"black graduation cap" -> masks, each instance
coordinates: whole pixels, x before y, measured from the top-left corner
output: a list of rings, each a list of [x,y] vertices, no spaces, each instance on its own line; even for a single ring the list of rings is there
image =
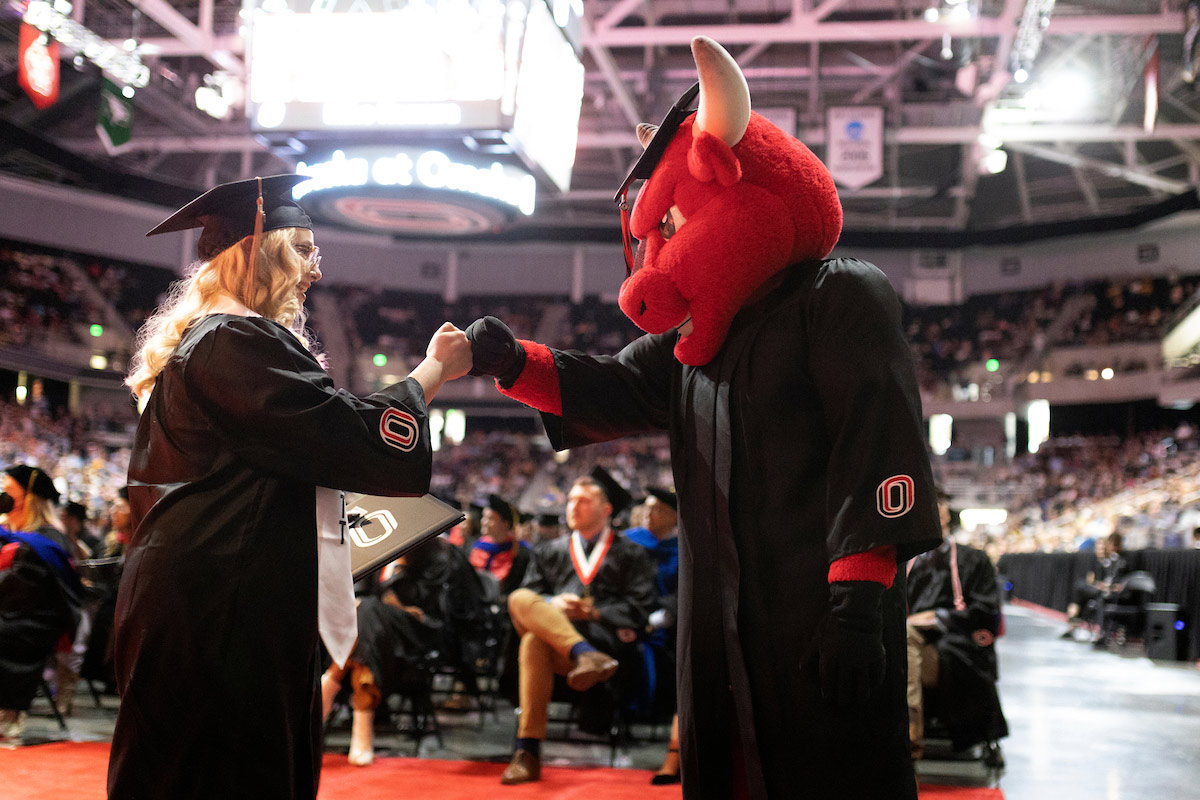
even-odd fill
[[[655,486],[646,486],[645,490],[647,494],[654,497],[658,500],[678,512],[678,499],[674,492],[667,489]]]
[[[489,494],[487,497],[487,503],[486,507],[497,513],[500,517],[509,523],[510,527],[516,528],[519,523],[519,511],[497,494]]]
[[[537,514],[537,524],[541,526],[557,526],[562,525],[561,514],[557,512],[544,512]]]
[[[604,468],[598,465],[591,470],[590,475],[602,488],[608,501],[613,506],[612,517],[616,517],[632,503],[632,495]]]
[[[308,179],[309,175],[283,174],[228,183],[215,187],[193,200],[147,233],[147,236],[196,228],[204,228],[196,246],[199,258],[209,260],[255,232],[257,209],[261,190],[263,217],[262,232],[286,228],[312,228],[311,219],[291,197],[292,188]]]
[[[5,472],[23,487],[25,491],[54,503],[58,502],[60,494],[49,475],[41,469],[23,464],[19,464],[8,467]]]
[[[73,501],[67,503],[64,507],[62,512],[64,516],[70,516],[82,522],[88,521],[88,511],[85,505],[78,502]]]

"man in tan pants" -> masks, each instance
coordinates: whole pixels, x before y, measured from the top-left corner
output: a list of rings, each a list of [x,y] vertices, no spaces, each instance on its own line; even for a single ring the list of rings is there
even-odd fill
[[[619,662],[609,654],[624,644],[632,644],[644,627],[655,597],[654,568],[644,550],[610,528],[614,495],[619,503],[628,503],[628,494],[605,473],[610,484],[585,477],[575,482],[568,496],[566,515],[572,533],[536,550],[522,587],[509,596],[508,609],[519,638],[519,691],[520,713],[517,744],[513,757],[500,782],[509,785],[540,779],[540,744],[545,736],[554,675],[565,675],[570,689],[583,692],[614,676]]]

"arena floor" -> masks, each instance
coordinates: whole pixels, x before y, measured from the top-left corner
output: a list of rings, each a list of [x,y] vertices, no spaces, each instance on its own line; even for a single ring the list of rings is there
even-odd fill
[[[975,759],[930,758],[918,764],[922,783],[1000,787],[1008,800],[1073,800],[1077,798],[1182,800],[1196,797],[1200,777],[1200,671],[1193,665],[1149,661],[1136,655],[1094,650],[1087,644],[1058,639],[1063,625],[1029,610],[1010,606],[1007,610],[1007,632],[998,645],[1001,661],[1001,695],[1012,734],[1002,744],[1007,765],[998,778]],[[503,705],[497,718],[487,716],[480,727],[477,715],[442,713],[443,747],[431,737],[422,740],[419,753],[426,758],[507,762],[514,726],[511,709]],[[83,695],[70,722],[70,739],[99,742],[110,737],[116,698],[104,697],[101,710]],[[550,741],[544,751],[547,764],[607,765],[610,753],[607,744]],[[664,741],[639,741],[618,754],[617,766],[654,770],[662,760]],[[26,726],[24,741],[27,745],[64,738],[40,699]],[[414,755],[414,742],[404,735],[379,732],[376,741],[378,759]],[[329,750],[345,752],[349,734],[343,727],[332,730],[327,739]],[[661,738],[667,732],[638,729],[640,739]]]

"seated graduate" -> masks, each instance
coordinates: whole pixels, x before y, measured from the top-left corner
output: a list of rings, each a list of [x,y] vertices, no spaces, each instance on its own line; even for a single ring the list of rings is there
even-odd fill
[[[520,639],[519,660],[519,718],[516,749],[500,781],[505,784],[524,783],[540,779],[540,745],[545,736],[555,674],[566,676],[568,687],[581,693],[615,676],[619,662],[611,655],[636,642],[654,605],[654,568],[644,549],[611,529],[611,517],[629,503],[629,493],[599,467],[590,476],[577,479],[568,494],[566,515],[571,534],[549,542],[536,550],[523,585],[508,597],[509,614]]]
[[[647,644],[647,685],[644,703],[656,719],[663,708],[672,713],[676,705],[674,678],[678,605],[679,543],[678,538],[678,499],[674,491],[648,485],[646,491],[648,496],[643,504],[645,525],[624,531],[628,538],[646,549],[656,566],[656,607],[649,617]],[[668,750],[662,765],[651,781],[657,786],[681,782],[677,714],[673,720]]]
[[[517,509],[498,495],[489,494],[481,515],[481,535],[471,548],[469,558],[471,565],[477,570],[491,574],[499,584],[500,596],[504,598],[521,585],[531,557],[531,550],[527,544],[517,540],[516,531],[521,517]]]
[[[63,637],[73,637],[79,621],[83,588],[67,554],[69,543],[59,528],[53,506],[60,495],[49,475],[35,467],[19,464],[8,467],[3,476],[4,493],[0,495],[0,738],[17,738],[23,730],[24,718],[42,678],[48,660]]]
[[[1008,730],[996,688],[998,672],[994,641],[1001,631],[1001,595],[994,566],[984,551],[954,542],[948,496],[939,491],[939,510],[945,537],[942,545],[911,560],[907,582],[909,613],[907,620],[908,690],[911,753],[915,759],[923,755],[926,710],[924,688],[936,688],[936,717],[946,726],[955,750],[1006,737]]]
[[[357,605],[358,641],[344,667],[332,663],[322,678],[323,716],[328,717],[334,699],[348,678],[352,709],[352,734],[349,763],[363,767],[373,762],[373,730],[375,710],[386,697],[417,679],[415,670],[421,663],[435,657],[438,663],[461,669],[475,660],[481,652],[485,630],[485,609],[480,585],[475,572],[459,548],[439,536],[428,541],[359,582],[362,592]]]

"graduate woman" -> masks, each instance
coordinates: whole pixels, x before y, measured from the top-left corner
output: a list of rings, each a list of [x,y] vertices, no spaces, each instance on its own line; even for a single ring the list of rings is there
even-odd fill
[[[143,328],[128,384],[145,402],[131,458],[128,490],[134,525],[118,599],[115,626],[115,666],[122,700],[113,739],[108,781],[109,798],[314,798],[320,770],[317,495],[326,488],[386,495],[417,495],[427,491],[432,463],[426,406],[444,382],[461,376],[471,368],[470,348],[462,333],[447,323],[433,335],[424,359],[405,380],[361,399],[334,388],[303,330],[305,290],[323,274],[309,219],[289,195],[302,176],[284,175],[220,185],[190,203],[147,235],[201,227],[197,263]]]

